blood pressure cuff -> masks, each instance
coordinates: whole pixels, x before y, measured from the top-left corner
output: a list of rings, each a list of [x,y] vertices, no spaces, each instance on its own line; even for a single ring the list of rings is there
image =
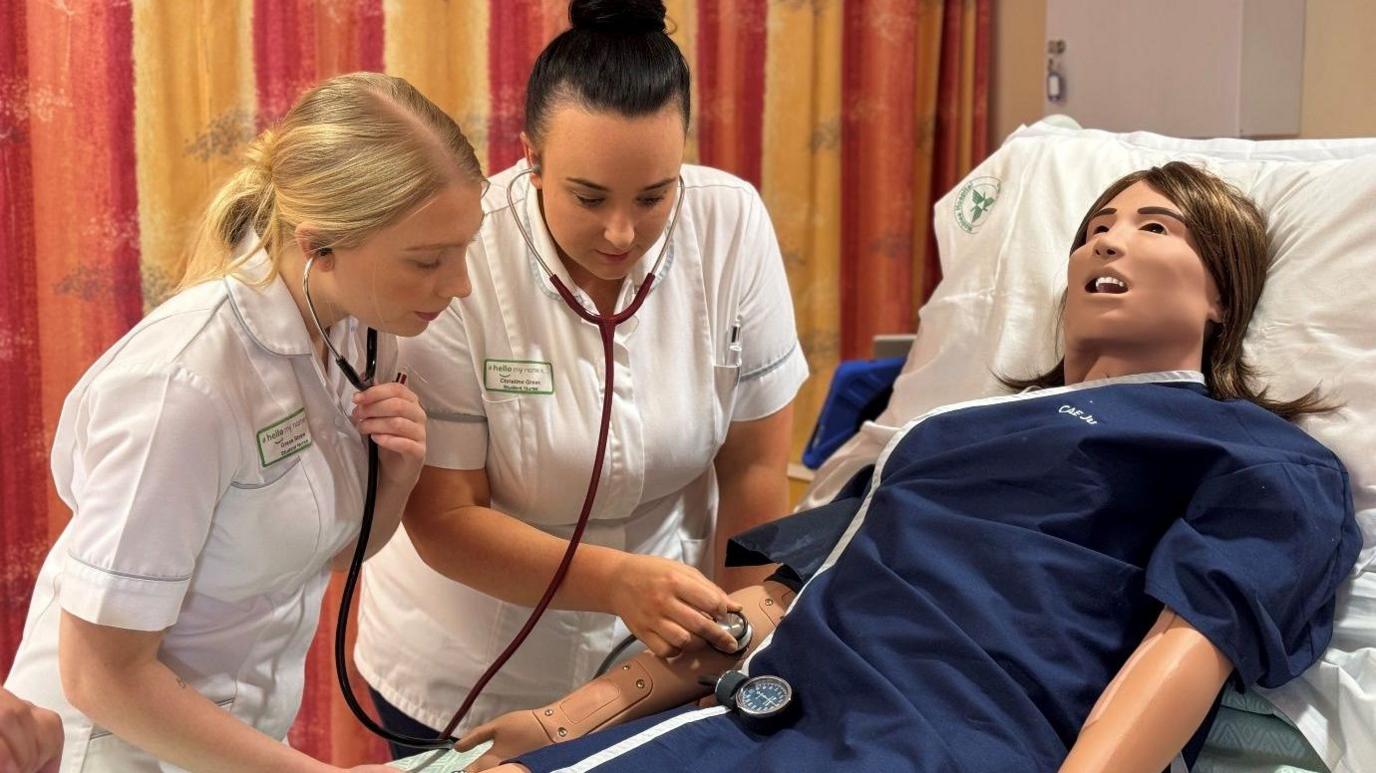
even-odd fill
[[[819,570],[853,520],[869,491],[873,470],[872,465],[858,472],[828,504],[796,513],[756,527],[733,537],[728,542],[724,564],[729,567],[754,566],[776,563],[781,565],[769,579],[778,581],[796,592]]]

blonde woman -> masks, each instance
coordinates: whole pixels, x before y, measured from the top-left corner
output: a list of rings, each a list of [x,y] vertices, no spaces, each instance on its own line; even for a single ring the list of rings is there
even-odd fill
[[[336,770],[282,743],[300,704],[304,664],[331,567],[347,565],[359,528],[365,486],[365,436],[381,447],[381,469],[372,548],[382,545],[394,530],[425,457],[424,415],[413,393],[399,382],[395,336],[416,336],[455,298],[469,294],[464,252],[480,225],[481,174],[473,150],[454,122],[403,80],[362,72],[332,79],[307,92],[278,125],[255,140],[245,163],[210,204],[180,292],[149,315],[95,363],[66,398],[51,457],[56,488],[74,515],[41,570],[17,659],[5,686],[20,697],[60,713],[67,738],[60,771]],[[327,342],[361,373],[366,328],[380,331],[375,386],[359,393],[341,372]]]

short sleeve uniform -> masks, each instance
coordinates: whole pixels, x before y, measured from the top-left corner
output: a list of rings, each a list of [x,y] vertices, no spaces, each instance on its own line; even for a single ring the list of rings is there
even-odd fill
[[[624,308],[644,281],[668,238],[664,260],[642,309],[615,331],[611,355],[615,378],[607,455],[585,542],[706,566],[718,499],[712,462],[733,422],[762,418],[788,405],[807,375],[780,251],[764,204],[752,186],[719,170],[687,165],[682,171],[685,186],[677,229],[651,246],[623,285],[617,308]],[[567,307],[539,267],[517,225],[526,229],[544,259],[590,310],[594,306],[563,269],[522,165],[496,176],[484,202],[486,219],[469,257],[473,293],[454,303],[423,335],[402,343],[413,386],[429,416],[427,465],[453,469],[486,469],[494,508],[563,539],[570,535],[579,513],[595,453],[603,386],[603,349],[598,329]],[[424,565],[408,538],[401,534],[366,567],[357,659],[362,674],[389,702],[426,724],[442,728],[473,682],[524,623],[529,610],[492,599],[442,577]],[[551,610],[473,708],[470,724],[518,706],[541,703],[585,680],[623,633],[608,615]],[[738,358],[730,352],[733,335],[740,346]]]
[[[314,634],[332,557],[358,536],[366,461],[362,439],[347,418],[354,390],[332,367],[327,374],[313,356],[302,317],[280,277],[261,284],[268,262],[261,252],[247,260],[242,274],[190,288],[155,310],[92,365],[65,401],[51,453],[54,482],[72,517],[43,564],[7,688],[22,697],[60,712],[67,736],[61,770],[174,770],[92,724],[64,699],[58,674],[57,633],[61,611],[103,626],[164,633],[161,660],[193,687],[240,719],[272,737],[284,738],[301,702],[306,651]],[[332,340],[352,362],[362,362],[364,331],[350,318],[333,327]],[[392,336],[380,335],[378,379],[392,379],[398,352]]]

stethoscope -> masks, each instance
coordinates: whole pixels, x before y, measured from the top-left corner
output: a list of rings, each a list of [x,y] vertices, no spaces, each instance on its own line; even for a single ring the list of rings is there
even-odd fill
[[[420,749],[442,749],[451,747],[457,739],[420,738],[396,734],[379,725],[366,712],[358,701],[351,687],[347,667],[349,657],[346,647],[348,616],[366,552],[373,523],[379,466],[379,451],[374,439],[367,437],[367,477],[360,531],[344,584],[337,621],[334,648],[336,674],[343,697],[350,710],[365,728],[392,743]],[[326,247],[311,255],[305,263],[302,284],[303,294],[314,326],[344,377],[360,394],[374,385],[377,360],[377,330],[367,328],[364,372],[360,375],[339,352],[325,332],[314,306],[309,283],[311,270],[317,257],[330,253]]]
[[[348,679],[346,641],[347,618],[370,535],[376,495],[378,449],[372,438],[368,439],[368,482],[360,533],[342,593],[335,639],[336,676],[347,705],[364,727],[393,744],[424,750],[448,748],[458,742],[452,735],[489,682],[528,637],[562,583],[587,526],[601,475],[609,433],[614,384],[613,345],[615,328],[638,312],[656,283],[674,236],[686,188],[680,174],[676,200],[655,263],[630,303],[622,311],[606,315],[589,310],[546,263],[528,229],[523,225],[513,193],[517,180],[538,170],[532,167],[517,174],[507,186],[506,194],[512,218],[530,253],[566,305],[581,318],[599,327],[604,357],[604,390],[598,438],[593,467],[580,514],[560,563],[544,593],[521,629],[475,684],[438,738],[429,739],[400,735],[381,727],[366,714],[354,695]],[[345,377],[360,392],[372,386],[376,363],[376,330],[367,329],[367,366],[361,378],[333,346],[318,320],[309,292],[309,277],[315,254],[306,262],[302,290],[315,325]]]
[[[516,183],[521,177],[534,174],[538,169],[530,168],[518,173],[507,186],[506,194],[512,218],[528,249],[567,306],[583,319],[598,327],[603,347],[604,361],[604,389],[598,438],[593,467],[578,520],[561,561],[544,593],[520,631],[477,681],[443,731],[443,736],[449,736],[468,713],[483,689],[528,637],[562,583],[588,523],[600,479],[609,433],[614,383],[613,350],[614,333],[617,326],[629,319],[640,309],[658,279],[660,269],[670,247],[683,202],[684,184],[680,175],[675,204],[663,238],[663,243],[651,270],[625,310],[609,315],[595,313],[582,304],[544,260],[532,236],[521,220],[513,192]]]

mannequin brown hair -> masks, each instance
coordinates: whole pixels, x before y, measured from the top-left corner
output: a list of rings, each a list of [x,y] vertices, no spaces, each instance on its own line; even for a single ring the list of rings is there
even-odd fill
[[[1111,184],[1088,209],[1075,234],[1070,253],[1086,244],[1087,228],[1092,216],[1130,186],[1142,181],[1172,201],[1181,211],[1204,267],[1215,282],[1223,302],[1224,322],[1207,326],[1201,366],[1210,395],[1217,399],[1246,399],[1290,421],[1305,414],[1331,410],[1314,390],[1294,400],[1281,401],[1270,398],[1265,387],[1257,384],[1254,370],[1244,357],[1243,340],[1266,281],[1270,258],[1265,216],[1252,201],[1227,182],[1200,168],[1175,160],[1164,165],[1130,173]],[[1065,385],[1064,359],[1051,370],[1029,379],[1000,378],[1004,384],[1014,389],[1055,387]]]

